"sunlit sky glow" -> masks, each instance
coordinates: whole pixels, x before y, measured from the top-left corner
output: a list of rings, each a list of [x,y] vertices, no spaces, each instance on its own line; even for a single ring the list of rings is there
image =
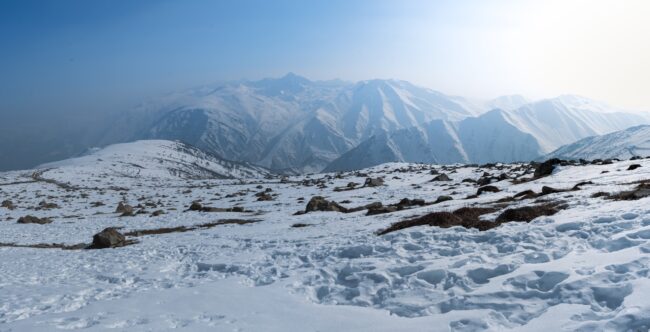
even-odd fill
[[[99,0],[17,1],[0,3],[0,111],[27,111],[38,108],[99,110],[117,108],[161,92],[226,80],[280,76],[291,71],[313,79],[339,78],[352,81],[375,78],[397,78],[452,94],[483,98],[516,93],[535,98],[550,97],[567,93],[582,95],[623,107],[650,110],[650,0],[533,0],[365,1],[302,1],[296,0],[262,1],[117,1]]]

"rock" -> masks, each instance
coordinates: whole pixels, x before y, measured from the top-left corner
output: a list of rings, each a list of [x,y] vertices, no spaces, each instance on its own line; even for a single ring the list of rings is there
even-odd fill
[[[401,200],[400,201],[397,205],[402,207],[419,206],[423,206],[426,204],[424,200],[422,199],[411,199],[405,198]]]
[[[448,181],[452,181],[451,180],[446,174],[442,173],[433,178],[430,182]]]
[[[152,212],[150,216],[153,217],[154,217],[164,214],[164,211],[162,210],[157,210],[153,212]]]
[[[555,167],[555,165],[559,164],[563,161],[557,158],[552,158],[538,165],[537,166],[534,173],[534,177],[537,178],[544,177],[552,174],[553,171]]]
[[[466,178],[461,181],[463,183],[476,183],[477,181],[473,179],[469,178]]]
[[[273,199],[273,197],[267,193],[262,193],[262,194],[257,196],[257,201],[272,201]]]
[[[130,216],[134,215],[134,208],[131,206],[122,202],[121,201],[118,205],[118,206],[115,211],[117,213],[121,213],[123,217],[124,216]]]
[[[211,212],[246,212],[246,210],[242,207],[237,206],[229,208],[218,208],[206,206],[201,205],[200,203],[195,201],[190,206],[187,211]]]
[[[8,200],[4,200],[0,205],[0,206],[8,209],[11,210],[15,209],[15,207],[12,201]]]
[[[583,181],[574,185],[571,190],[575,190],[574,191],[582,189],[579,187],[586,185],[590,185],[594,183],[591,181]]]
[[[439,203],[446,201],[452,200],[454,199],[450,196],[446,195],[442,195],[437,198],[435,202],[436,204]]]
[[[365,181],[365,182],[364,186],[369,187],[373,187],[380,186],[384,185],[384,180],[381,178],[367,178]]]
[[[55,209],[60,207],[57,204],[53,203],[49,203],[45,201],[41,201],[39,204],[39,208],[44,209]]]
[[[347,212],[346,208],[333,201],[327,201],[324,197],[320,196],[315,196],[310,199],[305,209],[305,212],[320,211],[328,211],[343,212]]]
[[[493,178],[488,176],[489,177],[483,177],[476,181],[476,185],[477,184],[480,186],[485,186],[493,182]]]
[[[17,223],[22,224],[39,224],[43,225],[44,224],[48,224],[52,222],[51,219],[47,218],[39,218],[34,216],[28,215],[27,216],[21,217],[18,219]]]
[[[532,190],[525,190],[514,195],[514,198],[525,199],[536,198],[538,195]]]
[[[379,208],[383,207],[381,202],[372,202],[374,203],[367,204],[363,206],[360,206],[352,208],[344,208],[344,213],[351,213],[366,210]],[[346,200],[345,202],[349,203],[351,202]]]
[[[201,211],[203,210],[203,206],[198,202],[194,202],[190,205],[189,210],[192,211]]]
[[[374,215],[389,213],[393,212],[398,211],[398,207],[393,205],[388,205],[390,206],[381,206],[375,207],[368,209],[367,216]]]
[[[546,195],[554,193],[562,192],[564,190],[562,190],[547,186],[543,186],[541,191],[541,195]]]
[[[495,186],[487,185],[489,186],[484,186],[479,188],[476,195],[480,195],[484,192],[493,192],[493,193],[501,191]]]
[[[111,248],[118,247],[126,245],[126,239],[124,235],[120,233],[114,228],[107,228],[102,231],[98,233],[93,236],[93,241],[91,247],[96,249]]]
[[[632,164],[626,169],[629,171],[634,170],[638,168],[643,167],[639,164]]]

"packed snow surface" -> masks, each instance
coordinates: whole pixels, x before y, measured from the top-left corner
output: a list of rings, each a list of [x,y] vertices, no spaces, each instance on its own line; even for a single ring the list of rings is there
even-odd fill
[[[268,175],[268,171],[261,167],[225,160],[183,143],[175,141],[159,140],[142,140],[133,142],[111,145],[104,148],[93,149],[81,157],[40,165],[41,169],[64,167],[64,173],[74,172],[79,176],[97,176],[101,173],[105,175],[119,176],[123,178],[134,177],[176,177],[197,179],[206,178],[224,178],[263,177]]]
[[[0,172],[0,200],[10,200],[13,208],[0,207],[0,331],[108,330],[149,331],[344,331],[566,331],[647,331],[650,324],[650,198],[620,201],[591,196],[598,192],[613,193],[634,188],[640,180],[650,180],[650,160],[634,160],[601,165],[557,166],[551,176],[515,184],[512,178],[531,178],[531,168],[520,164],[474,166],[391,163],[357,172],[268,179],[194,179],[143,172],[138,177],[105,170],[108,165],[66,162],[37,171]],[[489,230],[424,226],[408,228],[379,236],[376,232],[405,219],[436,211],[451,211],[468,206],[498,206],[500,210],[482,217],[492,221],[503,209],[538,204],[543,201],[567,204],[567,208],[551,216],[538,217],[530,222],[510,222]],[[232,219],[249,221],[161,234],[134,236],[135,244],[112,249],[74,250],[15,247],[10,245],[90,243],[93,235],[107,227],[121,227],[120,232],[198,225]],[[300,214],[312,196],[323,196],[349,208],[376,202],[392,205],[405,198],[433,201],[445,194],[453,200],[368,217],[365,210],[349,213],[326,211]],[[501,191],[474,196],[479,185],[462,179],[482,179],[486,172],[495,177],[505,174],[510,178],[491,183]],[[539,193],[543,185],[566,190],[583,181],[579,190],[551,193],[542,197],[517,200],[504,199],[529,189]],[[246,212],[213,212],[187,211],[194,200],[213,208],[243,207]],[[28,214],[53,220],[48,224],[19,224],[17,219]],[[114,209],[123,200],[140,212],[133,216],[120,216]],[[363,186],[366,177],[384,177],[384,186]],[[449,176],[451,181],[433,181],[432,170]],[[263,191],[271,200],[259,200]],[[632,163],[642,166],[628,171]],[[348,187],[349,181],[362,184]]]

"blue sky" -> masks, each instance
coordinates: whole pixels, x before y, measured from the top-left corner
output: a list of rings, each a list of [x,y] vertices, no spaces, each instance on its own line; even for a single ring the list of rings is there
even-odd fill
[[[650,54],[646,19],[648,6],[642,1],[619,2],[606,0],[530,1],[526,0],[372,1],[290,1],[219,1],[197,0],[169,1],[120,1],[98,0],[18,1],[6,0],[0,4],[0,110],[27,111],[34,109],[120,109],[157,93],[225,80],[279,76],[291,71],[313,79],[341,79],[400,78],[448,93],[480,97],[492,97],[503,94],[522,93],[536,98],[565,93],[576,93],[630,107],[650,107],[650,99],[644,91],[650,72],[645,60]]]

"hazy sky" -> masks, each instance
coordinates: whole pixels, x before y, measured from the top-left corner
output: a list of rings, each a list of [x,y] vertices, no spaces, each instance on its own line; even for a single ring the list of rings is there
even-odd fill
[[[291,71],[313,79],[343,79],[398,78],[448,93],[474,97],[492,97],[505,94],[520,93],[534,98],[574,93],[630,108],[650,109],[650,0],[475,0],[423,1],[341,0],[313,1],[293,0],[172,1],[64,0],[51,1],[7,0],[0,3],[0,111],[116,109],[161,92],[224,80],[279,76]]]

